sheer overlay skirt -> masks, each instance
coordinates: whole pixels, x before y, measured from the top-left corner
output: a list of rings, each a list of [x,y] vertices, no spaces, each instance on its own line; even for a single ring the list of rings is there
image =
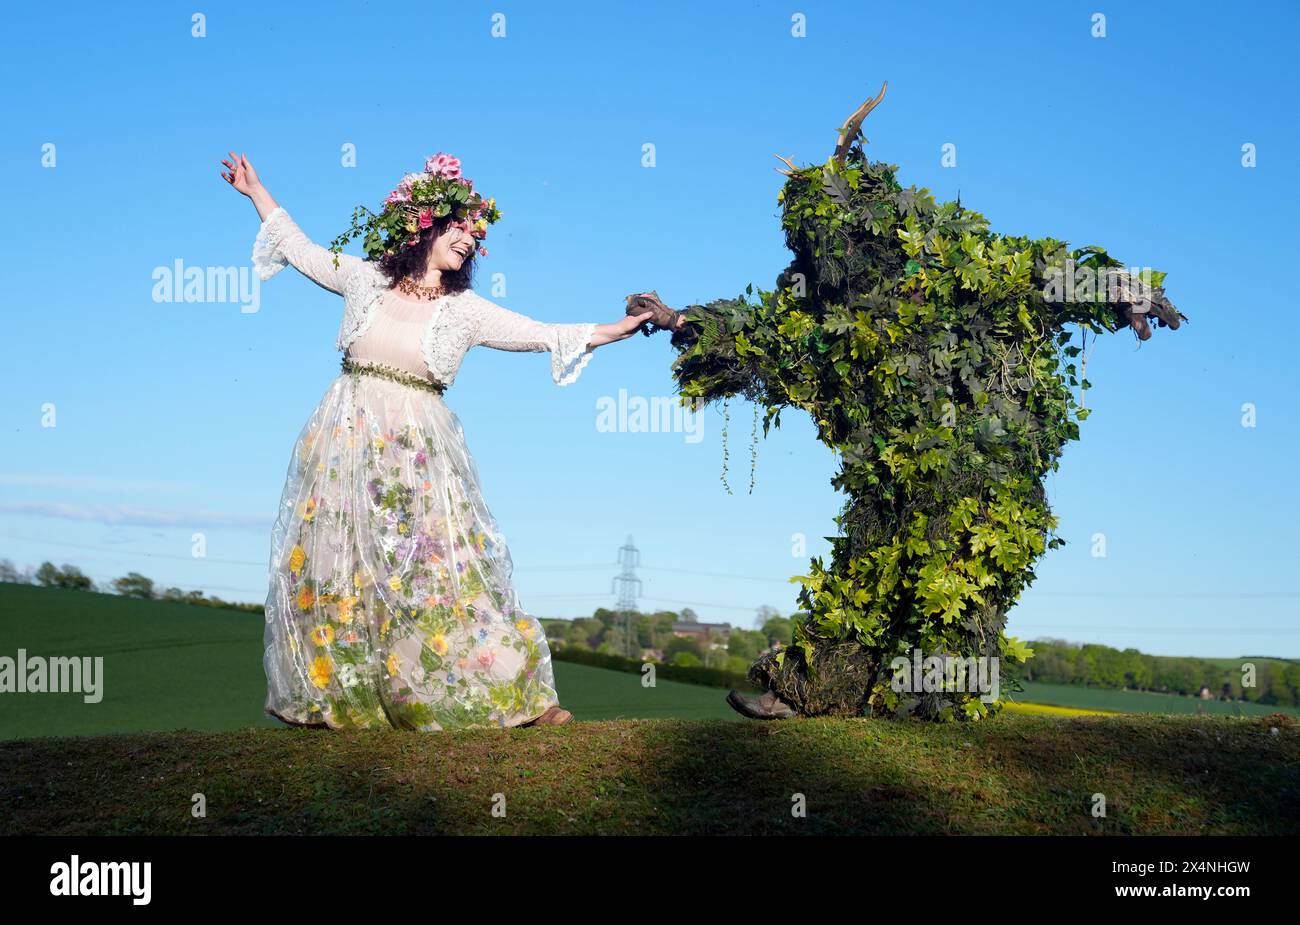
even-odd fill
[[[289,722],[346,727],[385,725],[424,730],[524,723],[557,703],[550,652],[540,623],[518,607],[508,549],[481,495],[477,469],[465,445],[460,423],[437,394],[371,376],[343,375],[335,381],[301,433],[293,454],[272,538],[271,585],[266,607],[264,664],[268,682],[267,711]]]

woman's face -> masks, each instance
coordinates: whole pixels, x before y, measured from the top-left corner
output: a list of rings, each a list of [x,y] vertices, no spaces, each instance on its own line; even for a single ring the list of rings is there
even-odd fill
[[[477,245],[476,238],[459,228],[449,227],[435,240],[430,253],[430,262],[433,267],[441,271],[455,272],[471,257]]]

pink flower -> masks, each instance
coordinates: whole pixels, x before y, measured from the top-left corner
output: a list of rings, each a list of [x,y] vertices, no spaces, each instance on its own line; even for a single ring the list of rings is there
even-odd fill
[[[495,659],[495,652],[490,650],[485,652],[480,652],[477,656],[478,663],[484,668],[490,667],[493,663]]]
[[[411,198],[411,192],[414,182],[422,178],[420,174],[407,174],[399,183],[396,189],[393,190],[385,200],[386,205],[401,202],[409,202]]]
[[[428,159],[425,164],[425,171],[430,174],[451,179],[460,178],[461,162],[455,157],[440,152]]]
[[[432,226],[433,222],[432,210],[428,208],[425,208],[420,210],[418,218],[420,229],[428,228]]]

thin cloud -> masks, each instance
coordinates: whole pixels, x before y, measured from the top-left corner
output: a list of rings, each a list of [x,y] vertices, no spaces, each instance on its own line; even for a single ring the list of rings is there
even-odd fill
[[[220,512],[178,508],[147,508],[128,505],[80,504],[35,501],[31,502],[0,502],[0,512],[18,513],[114,525],[135,526],[192,527],[206,526],[269,529],[274,521],[274,514]]]
[[[170,493],[194,489],[194,485],[184,483],[149,480],[123,480],[90,476],[35,473],[0,473],[0,485],[31,487],[53,487],[116,493]]]

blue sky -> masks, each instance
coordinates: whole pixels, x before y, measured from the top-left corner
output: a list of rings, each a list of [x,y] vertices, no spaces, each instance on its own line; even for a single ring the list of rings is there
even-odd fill
[[[376,204],[402,174],[439,149],[454,153],[506,215],[490,234],[479,287],[504,274],[508,308],[553,322],[615,320],[627,293],[651,287],[676,306],[769,285],[784,265],[772,153],[822,162],[845,115],[888,79],[890,93],[866,124],[872,156],[901,165],[900,177],[985,212],[995,229],[1104,245],[1124,261],[1167,270],[1170,296],[1192,321],[1139,347],[1127,334],[1104,338],[1088,363],[1090,417],[1049,486],[1067,546],[1048,555],[1010,622],[1012,633],[1104,642],[1163,654],[1300,656],[1296,456],[1300,446],[1290,279],[1297,246],[1295,4],[702,4],[378,3],[204,4],[206,37],[191,36],[193,3],[8,11],[1,59],[7,216],[0,237],[9,264],[0,469],[0,558],[77,563],[98,580],[138,569],[161,582],[251,601],[263,598],[270,525],[295,436],[338,368],[334,344],[342,301],[287,272],[261,287],[259,309],[153,300],[155,267],[248,267],[255,212],[217,177],[217,161],[231,147],[246,151],[271,191],[314,238],[328,244],[358,203]],[[756,491],[748,495],[751,405],[731,403],[731,496],[721,488],[721,415],[710,410],[699,443],[680,434],[599,433],[596,403],[604,396],[670,396],[669,343],[640,337],[600,350],[575,386],[554,388],[545,356],[473,351],[446,400],[462,419],[490,504],[511,544],[522,603],[539,616],[575,616],[609,603],[616,550],[630,534],[642,552],[643,609],[693,607],[703,619],[748,624],[759,604],[789,610],[806,557],[791,554],[795,533],[821,553],[839,503],[828,484],[835,462],[796,412],[758,450]],[[1107,37],[1093,38],[1091,15],[1105,12]],[[806,38],[791,36],[793,13],[806,15]],[[207,557],[190,555],[194,533],[206,536]],[[939,165],[946,143],[957,146],[956,167]],[[1245,143],[1257,149],[1257,167],[1241,166]],[[505,14],[505,38],[491,36],[495,13]],[[1095,533],[1106,535],[1106,557],[1092,556]],[[641,166],[644,144],[655,145],[656,166]],[[356,167],[341,166],[344,145],[355,145]],[[1256,427],[1241,426],[1245,404],[1255,406]]]

